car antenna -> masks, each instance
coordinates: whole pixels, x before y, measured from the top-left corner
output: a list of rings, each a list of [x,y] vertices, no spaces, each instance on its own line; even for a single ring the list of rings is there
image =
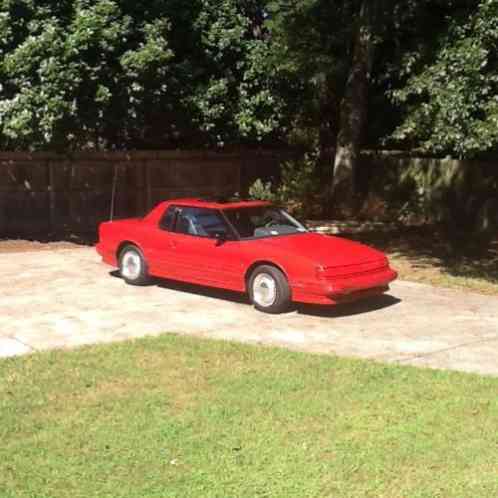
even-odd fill
[[[116,192],[117,188],[118,170],[118,166],[119,165],[115,164],[114,169],[114,175],[112,189],[111,197],[110,218],[110,222],[112,222],[114,217],[115,205]]]

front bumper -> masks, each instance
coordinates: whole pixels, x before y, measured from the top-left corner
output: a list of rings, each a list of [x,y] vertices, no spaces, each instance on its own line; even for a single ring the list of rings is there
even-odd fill
[[[303,282],[299,282],[292,286],[293,300],[299,302],[319,304],[336,304],[355,301],[368,297],[381,294],[389,290],[389,284],[397,278],[398,273],[389,267],[386,267],[381,270],[362,274],[345,277],[339,277],[318,278],[311,281]]]

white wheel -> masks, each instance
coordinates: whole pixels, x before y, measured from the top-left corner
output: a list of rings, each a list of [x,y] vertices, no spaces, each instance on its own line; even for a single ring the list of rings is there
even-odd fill
[[[291,301],[291,291],[286,277],[281,270],[273,266],[267,265],[260,265],[252,273],[248,282],[248,290],[251,300],[256,308],[261,311],[274,314],[284,312],[289,309]]]
[[[252,294],[254,303],[263,308],[268,308],[275,304],[277,297],[277,291],[276,289],[277,285],[275,279],[267,273],[259,273],[254,279],[252,283]]]
[[[135,285],[142,285],[146,283],[148,279],[148,274],[146,262],[139,248],[130,244],[122,250],[119,256],[119,267],[121,276],[127,283]]]
[[[121,273],[124,279],[135,280],[140,276],[141,270],[141,259],[139,255],[134,251],[129,251],[125,252],[122,258],[122,262]]]

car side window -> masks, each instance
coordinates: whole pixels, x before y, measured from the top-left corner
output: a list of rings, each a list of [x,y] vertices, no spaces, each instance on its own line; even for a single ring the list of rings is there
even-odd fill
[[[159,226],[162,230],[169,231],[173,231],[174,227],[173,226],[177,209],[175,206],[170,206],[164,214],[160,221]]]
[[[230,230],[220,213],[213,209],[193,208],[185,207],[179,209],[178,216],[175,228],[175,232],[196,236],[213,238],[217,235],[222,234],[228,239],[232,238]]]

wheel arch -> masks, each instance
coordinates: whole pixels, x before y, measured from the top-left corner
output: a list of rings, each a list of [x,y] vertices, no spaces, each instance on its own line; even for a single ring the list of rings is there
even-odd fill
[[[244,279],[246,290],[248,293],[249,289],[249,281],[252,274],[255,269],[260,266],[270,266],[275,268],[281,271],[289,283],[289,277],[286,271],[283,266],[273,261],[267,260],[259,260],[252,263],[245,272]]]
[[[126,240],[119,243],[116,250],[116,260],[119,262],[120,257],[122,252],[124,248],[131,245],[131,246],[135,246],[142,254],[143,255],[144,254],[142,249],[139,244],[131,240]]]

